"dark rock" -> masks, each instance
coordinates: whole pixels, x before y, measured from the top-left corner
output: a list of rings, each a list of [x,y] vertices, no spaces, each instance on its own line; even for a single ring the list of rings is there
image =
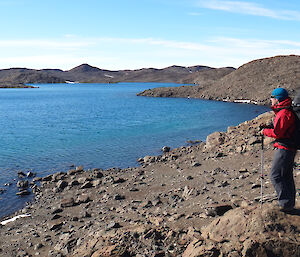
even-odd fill
[[[199,144],[203,141],[199,140],[188,140],[186,141],[188,144],[195,145],[195,144]]]
[[[43,178],[42,177],[42,181],[51,181],[52,179],[52,175],[49,175]]]
[[[188,175],[187,180],[193,180],[193,177],[191,176],[189,176]]]
[[[69,184],[70,187],[76,186],[80,184],[77,180],[72,180]]]
[[[162,147],[162,151],[165,153],[170,152],[170,150],[171,148],[167,146],[163,146],[165,147]]]
[[[25,173],[21,171],[18,172],[18,177],[21,178],[22,178],[26,177]]]
[[[127,182],[126,181],[124,178],[118,178],[116,179],[115,179],[113,183],[115,184]]]
[[[28,173],[27,171],[27,175],[26,173],[27,177],[34,177],[35,175],[36,174],[30,171]]]
[[[17,187],[20,188],[28,188],[29,184],[30,183],[26,180],[22,181],[18,181],[17,183]]]
[[[214,206],[209,210],[207,212],[207,216],[213,216],[211,217],[218,216],[222,216],[228,211],[232,209],[233,209],[231,205],[225,204],[219,204]]]
[[[48,223],[48,228],[52,231],[58,230],[61,229],[61,228],[63,224],[62,222],[58,221],[52,221]]]
[[[27,190],[23,190],[21,191],[16,193],[16,195],[21,196],[29,195],[30,193],[31,192]]]
[[[98,171],[95,173],[95,177],[98,178],[102,178],[104,176],[102,172]]]
[[[159,197],[155,198],[154,200],[152,200],[151,204],[152,202],[153,206],[158,206],[156,205],[162,204],[162,202],[160,198],[161,197]]]
[[[113,228],[121,228],[122,227],[119,223],[112,221],[110,223],[106,225],[106,230],[109,230]]]
[[[114,200],[124,200],[125,198],[125,196],[118,194],[117,193],[114,197]]]
[[[92,188],[93,186],[91,182],[87,182],[85,183],[80,187],[81,189]]]
[[[55,214],[63,212],[63,209],[59,208],[55,208],[52,212],[52,214]]]
[[[198,162],[196,162],[192,163],[193,168],[194,167],[198,167],[202,165]]]
[[[151,201],[145,201],[141,203],[140,207],[143,208],[149,208],[153,207],[153,205]]]
[[[51,220],[55,220],[60,218],[63,217],[57,214],[55,214],[51,219]]]
[[[58,182],[57,181],[56,187],[61,190],[62,190],[69,185],[68,184],[66,181],[62,180]]]
[[[38,243],[38,244],[34,246],[34,250],[37,250],[43,247],[44,247],[44,245],[40,243]]]

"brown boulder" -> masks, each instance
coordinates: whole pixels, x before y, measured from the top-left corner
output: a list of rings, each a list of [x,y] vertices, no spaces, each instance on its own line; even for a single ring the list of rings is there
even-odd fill
[[[280,212],[276,207],[270,205],[264,205],[262,209],[258,206],[254,206],[234,209],[229,211],[223,216],[216,219],[209,225],[202,230],[202,234],[203,240],[195,240],[189,245],[183,255],[183,257],[208,256],[229,256],[234,252],[238,254],[237,256],[249,257],[254,256],[286,256],[295,257],[300,256],[300,215],[291,215]]]

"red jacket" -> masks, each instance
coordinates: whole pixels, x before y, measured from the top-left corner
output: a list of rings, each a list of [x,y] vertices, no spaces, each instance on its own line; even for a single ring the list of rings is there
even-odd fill
[[[291,106],[292,101],[288,96],[288,98],[281,102],[271,107],[274,112],[275,112],[276,116],[274,122],[274,128],[267,128],[263,130],[263,134],[266,136],[274,138],[278,140],[283,139],[291,138],[295,129],[295,117],[291,110],[287,108]],[[274,147],[281,149],[290,150],[295,151],[295,149],[283,146],[279,142],[275,142]]]

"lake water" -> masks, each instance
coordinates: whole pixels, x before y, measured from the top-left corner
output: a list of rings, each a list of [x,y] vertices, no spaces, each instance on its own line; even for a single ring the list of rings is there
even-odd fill
[[[0,143],[0,188],[6,189],[4,193],[0,195],[0,217],[6,215],[19,208],[33,196],[19,197],[15,196],[18,171],[26,172],[30,170],[37,173],[37,176],[44,176],[59,171],[67,171],[71,165],[83,165],[85,169],[91,168],[128,167],[137,165],[136,159],[148,155],[160,155],[162,146],[178,147],[187,144],[186,140],[205,140],[207,135],[215,131],[225,131],[228,126],[235,125],[253,118],[269,109],[265,107],[242,104],[227,103],[195,99],[173,98],[159,98],[137,97],[136,93],[153,87],[179,86],[178,84],[154,83],[121,83],[117,84],[73,84],[41,85],[35,89],[0,89],[0,122],[1,126]],[[10,182],[12,186],[3,186]]]

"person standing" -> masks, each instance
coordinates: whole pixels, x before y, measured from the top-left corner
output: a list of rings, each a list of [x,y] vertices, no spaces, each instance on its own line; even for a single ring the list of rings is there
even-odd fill
[[[277,88],[272,92],[271,99],[272,105],[271,107],[275,114],[275,117],[273,127],[269,128],[264,128],[262,132],[265,136],[274,138],[275,140],[274,146],[276,150],[275,151],[271,169],[270,178],[278,197],[278,202],[282,211],[286,212],[293,211],[295,204],[296,192],[293,174],[294,161],[297,150],[292,147],[289,143],[294,132],[295,128],[295,116],[291,109],[292,101],[288,94],[287,90],[283,88]]]

